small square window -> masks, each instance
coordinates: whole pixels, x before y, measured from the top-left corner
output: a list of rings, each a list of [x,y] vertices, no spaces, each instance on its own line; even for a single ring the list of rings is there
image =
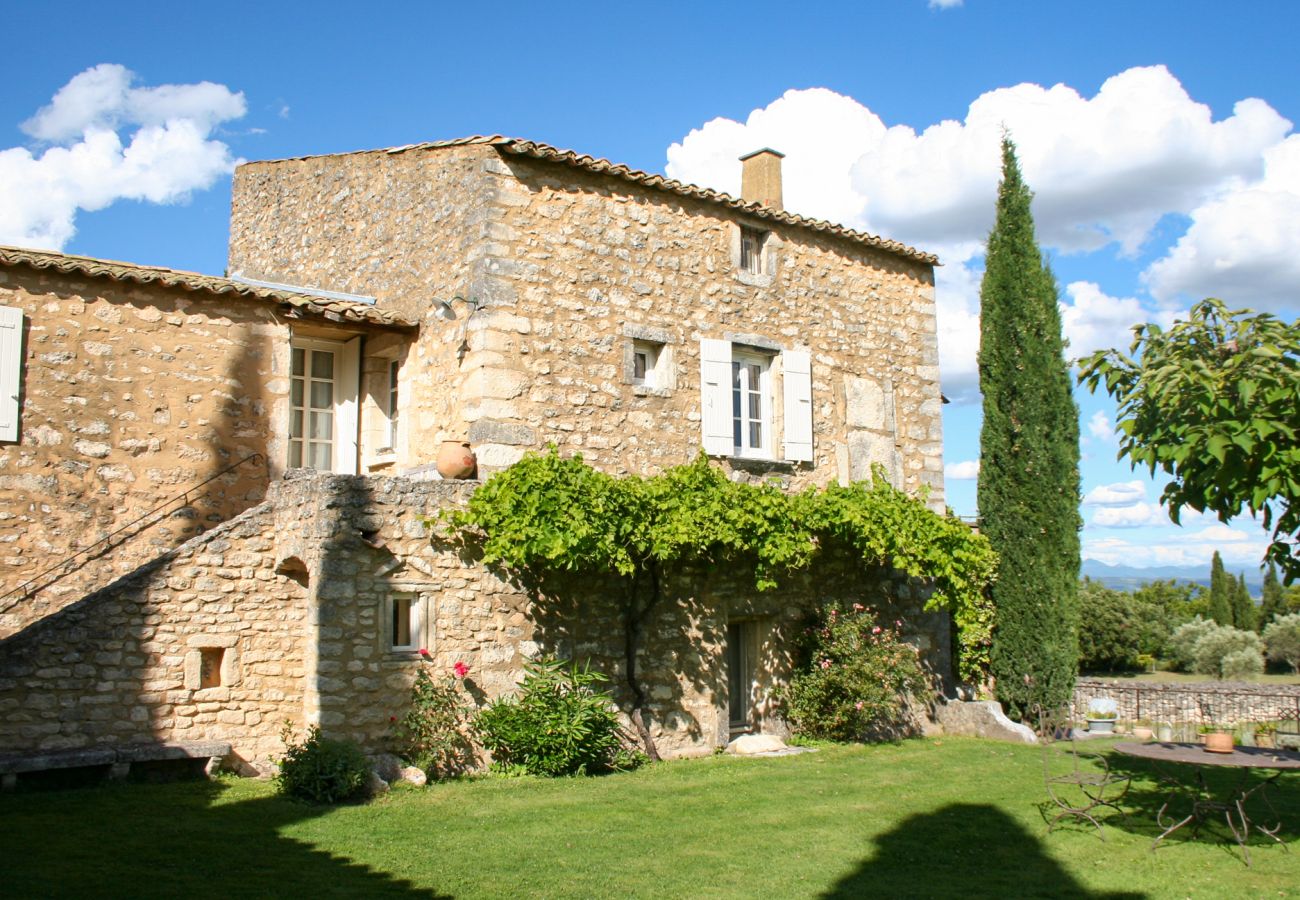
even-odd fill
[[[767,236],[767,232],[747,227],[741,226],[740,231],[740,270],[745,273],[753,275],[760,275],[764,273],[763,260],[763,250]]]
[[[399,411],[398,398],[398,387],[401,364],[400,360],[394,360],[389,363],[388,382],[388,401],[387,408],[389,423],[389,440],[388,447],[395,450],[398,445],[398,415]]]
[[[663,345],[648,341],[637,340],[633,342],[632,359],[632,384],[651,388],[658,387],[657,370]]]
[[[394,651],[414,651],[422,645],[422,621],[420,601],[415,595],[399,595],[390,596],[388,632],[389,636],[389,648]]]
[[[206,647],[200,648],[199,675],[199,689],[217,688],[222,686],[222,670],[226,649],[221,647]]]

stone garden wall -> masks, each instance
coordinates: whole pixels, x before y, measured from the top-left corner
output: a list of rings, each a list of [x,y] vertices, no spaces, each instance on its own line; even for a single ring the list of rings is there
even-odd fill
[[[1268,685],[1244,682],[1159,683],[1080,678],[1076,683],[1073,701],[1073,715],[1082,721],[1093,698],[1112,697],[1118,705],[1118,720],[1130,722],[1184,724],[1197,726],[1214,724],[1226,726],[1300,718],[1300,685]]]

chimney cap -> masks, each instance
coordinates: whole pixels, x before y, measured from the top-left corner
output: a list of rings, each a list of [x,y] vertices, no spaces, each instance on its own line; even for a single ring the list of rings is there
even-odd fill
[[[739,161],[744,161],[764,153],[772,154],[779,158],[784,158],[785,154],[770,148],[765,147],[751,152],[739,157]]]

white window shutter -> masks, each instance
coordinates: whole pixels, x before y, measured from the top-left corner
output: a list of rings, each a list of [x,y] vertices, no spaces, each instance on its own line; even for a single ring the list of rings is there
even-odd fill
[[[20,416],[19,399],[22,369],[22,332],[23,314],[20,309],[0,307],[0,440],[16,442],[19,438],[19,424]]]
[[[700,342],[701,382],[701,412],[702,444],[706,454],[720,456],[731,456],[734,450],[731,406],[732,350],[730,341],[702,338]]]
[[[784,415],[784,451],[786,461],[811,462],[813,457],[812,389],[811,385],[810,354],[806,351],[783,351],[782,356],[782,368]]]
[[[356,337],[343,344],[338,356],[339,362],[335,377],[336,403],[336,447],[335,470],[336,474],[357,474],[359,453],[358,439],[359,419],[360,355],[361,337]]]

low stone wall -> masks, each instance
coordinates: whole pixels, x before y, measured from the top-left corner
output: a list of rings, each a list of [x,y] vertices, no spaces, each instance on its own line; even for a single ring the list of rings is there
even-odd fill
[[[1091,699],[1108,696],[1118,704],[1118,717],[1120,721],[1200,725],[1232,725],[1300,718],[1300,685],[1267,685],[1241,682],[1164,683],[1081,678],[1077,681],[1073,701],[1073,713],[1076,719],[1084,719]]]

